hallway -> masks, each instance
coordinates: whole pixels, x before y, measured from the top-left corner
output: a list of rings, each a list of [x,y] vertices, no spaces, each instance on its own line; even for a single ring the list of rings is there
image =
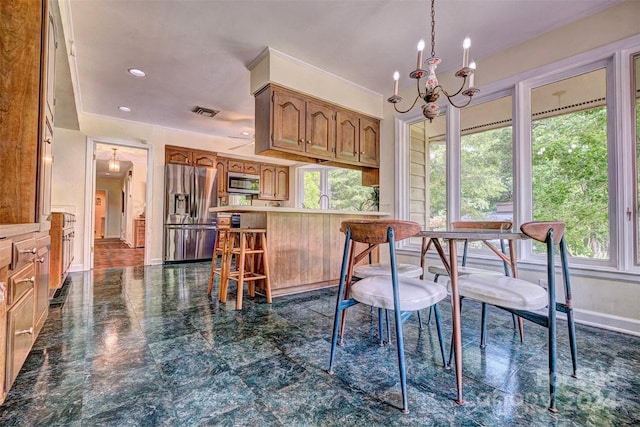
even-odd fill
[[[126,244],[117,238],[107,238],[105,239],[96,239],[94,243],[94,270],[100,270],[109,268],[126,267],[135,267],[144,265],[144,248],[131,248]]]

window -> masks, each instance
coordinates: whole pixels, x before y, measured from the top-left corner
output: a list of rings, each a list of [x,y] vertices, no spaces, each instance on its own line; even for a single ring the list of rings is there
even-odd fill
[[[527,221],[561,220],[567,223],[565,236],[573,266],[598,272],[598,276],[607,277],[611,273],[637,274],[640,270],[640,35],[627,39],[490,84],[464,109],[451,108],[432,123],[426,122],[418,110],[413,117],[398,117],[400,142],[397,160],[399,217],[415,221],[426,227],[438,222],[443,225],[459,219],[482,220],[511,220],[516,227]],[[524,262],[535,264],[542,261],[540,248],[527,239],[519,243],[519,256]],[[413,240],[399,247],[412,252],[419,248],[419,241]],[[485,257],[479,250],[470,255],[477,259]]]
[[[608,259],[610,243],[608,154],[606,95],[606,68],[594,71],[535,88],[531,92],[532,118],[532,195],[533,203],[532,216],[535,221],[556,220],[565,221],[567,226],[565,236],[570,256],[597,259]]]
[[[463,109],[460,114],[461,132],[460,171],[460,218],[464,220],[500,220],[511,221],[513,217],[513,194],[512,119],[512,96],[508,96]]]
[[[378,211],[378,188],[361,186],[362,178],[361,171],[357,170],[325,167],[302,167],[299,174],[301,195],[300,199],[300,207],[310,209],[325,209],[355,211]]]

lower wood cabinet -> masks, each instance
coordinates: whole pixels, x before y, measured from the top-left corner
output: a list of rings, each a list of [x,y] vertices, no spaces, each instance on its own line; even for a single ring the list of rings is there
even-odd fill
[[[53,212],[52,217],[51,228],[49,232],[51,237],[50,277],[49,282],[49,289],[59,289],[63,284],[74,256],[74,240],[75,234],[74,229],[75,215],[69,213],[57,212]]]
[[[146,222],[145,219],[134,219],[134,244],[135,248],[141,248],[145,246],[145,226]]]
[[[16,236],[8,240],[0,241],[0,404],[6,397],[7,393],[17,376],[47,318],[49,297],[49,249],[50,237],[45,231]]]
[[[7,335],[7,362],[6,383],[7,389],[10,388],[18,374],[32,346],[34,339],[34,292],[32,288],[16,303],[11,306],[7,313],[8,320]]]

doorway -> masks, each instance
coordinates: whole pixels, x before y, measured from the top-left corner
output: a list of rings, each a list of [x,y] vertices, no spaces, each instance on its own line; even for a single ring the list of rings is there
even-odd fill
[[[141,266],[145,265],[146,254],[147,216],[149,148],[133,143],[129,145],[110,142],[88,141],[93,149],[91,167],[92,186],[88,186],[87,197],[94,202],[89,206],[92,212],[88,217],[92,219],[87,238],[92,249],[89,268],[97,269]],[[85,230],[89,227],[88,223]]]

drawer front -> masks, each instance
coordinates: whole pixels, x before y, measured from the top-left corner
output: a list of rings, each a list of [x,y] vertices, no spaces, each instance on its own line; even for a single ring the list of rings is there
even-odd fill
[[[34,237],[16,242],[14,242],[13,249],[14,247],[13,258],[13,270],[17,270],[26,264],[33,262],[35,258],[37,251],[36,241]]]
[[[12,253],[11,251],[12,247],[12,240],[0,240],[0,268],[11,265]]]
[[[222,217],[218,216],[218,222],[217,220],[218,228],[230,228],[231,224],[231,217]]]
[[[9,388],[17,376],[33,344],[34,335],[33,290],[18,304],[8,311],[7,357],[6,361],[7,373],[7,389]]]
[[[19,298],[30,290],[34,289],[35,279],[36,281],[34,263],[26,265],[21,269],[15,273],[9,278],[8,303],[10,305],[14,304]]]

